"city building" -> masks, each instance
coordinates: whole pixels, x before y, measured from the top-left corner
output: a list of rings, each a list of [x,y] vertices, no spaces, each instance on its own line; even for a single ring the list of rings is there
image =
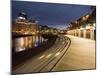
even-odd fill
[[[27,19],[27,15],[26,14],[22,12],[21,14],[20,12],[17,18],[12,25],[12,31],[13,33],[22,34],[27,35],[25,34],[30,34],[34,35],[37,34],[38,28],[38,21],[30,19]]]
[[[67,30],[67,34],[80,37],[89,39],[96,40],[96,8],[95,7],[91,8],[94,10],[88,14],[83,16],[76,21],[75,22],[71,22],[68,27]]]

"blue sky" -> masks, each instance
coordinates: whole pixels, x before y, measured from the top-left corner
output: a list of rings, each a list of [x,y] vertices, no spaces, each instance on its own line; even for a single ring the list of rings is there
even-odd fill
[[[84,5],[78,5],[64,4],[48,3],[37,2],[33,2],[17,1],[12,1],[12,19],[15,20],[20,12],[25,12],[28,16],[28,18],[32,18],[39,21],[39,24],[43,25],[47,25],[47,26],[61,29],[65,29],[66,27],[69,23],[78,19],[84,15],[89,14],[87,13],[91,12],[91,10],[90,6]]]

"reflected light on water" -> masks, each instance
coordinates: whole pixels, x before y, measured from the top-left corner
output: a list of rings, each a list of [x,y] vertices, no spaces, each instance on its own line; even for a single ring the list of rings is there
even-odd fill
[[[18,47],[20,48],[16,48],[16,52],[24,51],[26,49],[24,48]]]
[[[47,41],[47,39],[42,38],[44,37],[38,36],[26,36],[28,37],[23,37],[15,38],[13,42],[14,48],[16,52],[18,52],[31,48],[36,47],[42,44],[42,43]]]
[[[18,39],[16,39],[15,42],[15,46],[16,52],[23,51],[25,49],[24,44],[24,39],[22,38]]]

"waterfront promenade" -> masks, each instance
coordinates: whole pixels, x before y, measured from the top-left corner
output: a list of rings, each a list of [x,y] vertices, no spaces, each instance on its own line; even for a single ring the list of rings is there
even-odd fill
[[[95,41],[93,40],[77,37],[69,35],[64,35],[66,36],[61,36],[58,38],[53,46],[44,52],[34,57],[33,57],[29,60],[26,61],[28,62],[23,62],[23,65],[22,65],[18,67],[14,70],[13,69],[13,73],[29,73],[44,72],[60,71],[64,71],[79,70],[87,70],[94,69],[96,68],[96,64],[95,57],[96,59],[95,55],[96,54],[95,45]]]
[[[95,62],[96,58],[96,49],[95,44],[96,44],[94,40],[87,39],[73,36],[69,35],[65,35],[70,38],[71,42],[71,44],[69,48],[64,56],[60,61],[59,63],[58,61],[58,63],[52,71],[56,71],[71,70],[78,70],[91,69],[95,69],[96,67],[96,60]]]

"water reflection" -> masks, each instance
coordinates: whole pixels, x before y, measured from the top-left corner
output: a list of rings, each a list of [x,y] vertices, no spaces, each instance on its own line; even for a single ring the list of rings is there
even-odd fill
[[[14,38],[13,41],[13,45],[15,52],[18,52],[23,51],[30,48],[36,47],[42,44],[42,43],[47,41],[47,39],[45,39],[41,36],[26,36],[28,37],[24,37]]]

